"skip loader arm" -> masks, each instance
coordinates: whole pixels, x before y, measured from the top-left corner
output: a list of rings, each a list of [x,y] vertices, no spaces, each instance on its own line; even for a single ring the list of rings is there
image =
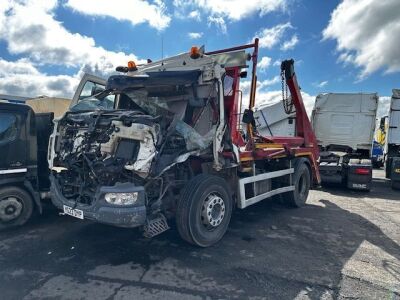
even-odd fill
[[[319,150],[316,137],[312,128],[311,123],[308,117],[304,104],[300,90],[294,70],[294,59],[286,60],[281,63],[282,79],[285,79],[291,95],[291,101],[296,111],[296,136],[303,137],[304,139],[304,143],[303,147],[309,148],[311,153],[312,165],[313,172],[314,177],[319,184],[320,178],[317,162],[319,155]]]

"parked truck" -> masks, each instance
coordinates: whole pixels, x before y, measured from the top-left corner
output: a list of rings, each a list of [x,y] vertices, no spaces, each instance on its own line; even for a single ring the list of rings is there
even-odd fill
[[[296,133],[295,128],[295,112],[286,113],[281,101],[276,103],[275,103],[257,108],[257,109],[254,113],[254,117],[256,121],[257,130],[261,135],[266,136],[295,136]]]
[[[317,95],[312,114],[312,123],[317,139],[320,150],[320,156],[319,165],[322,183],[341,183],[352,189],[369,191],[371,187],[372,177],[372,164],[371,159],[378,102],[378,97],[376,93],[367,94],[363,93],[352,94],[348,93],[328,93]]]
[[[203,247],[211,246],[219,241],[226,232],[234,206],[242,209],[267,198],[281,194],[290,206],[301,207],[307,200],[309,189],[320,181],[317,163],[318,147],[307,116],[296,79],[293,59],[281,62],[282,78],[290,90],[292,97],[285,97],[296,109],[296,137],[264,137],[257,132],[253,113],[256,97],[258,43],[258,38],[251,44],[206,53],[202,48],[192,47],[190,52],[142,65],[129,62],[127,67],[118,67],[117,71],[124,73],[108,77],[105,91],[93,94],[93,81],[81,82],[69,111],[60,119],[56,121],[49,145],[49,161],[52,197],[53,204],[67,215],[122,227],[141,227],[148,238],[168,230],[170,219],[175,219],[177,228],[182,238],[188,242]],[[248,109],[241,113],[242,94],[240,90],[240,81],[247,76],[248,59],[252,66],[250,102]],[[246,130],[241,131],[241,118],[246,124]],[[88,90],[92,91],[89,96],[81,94]]]
[[[391,99],[389,115],[388,122],[389,120],[389,125],[387,130],[386,139],[385,163],[386,177],[387,178],[391,179],[391,185],[393,189],[400,189],[400,89],[393,89],[393,94]],[[385,118],[382,118],[381,123],[381,127],[385,127]]]
[[[20,104],[0,102],[0,229],[8,228],[25,224],[31,217],[34,210],[42,211],[41,199],[50,197],[48,193],[50,188],[49,173],[47,158],[48,140],[52,131],[53,123],[53,113],[43,113],[35,114],[29,106],[24,104]]]
[[[42,213],[42,200],[50,200],[50,186],[48,160],[48,141],[53,129],[53,119],[61,116],[67,109],[71,100],[59,98],[42,97],[34,99],[23,97],[0,95],[0,98],[7,100],[0,101],[0,224],[0,230],[23,225],[30,219],[34,212]],[[83,80],[94,80],[98,83],[94,87],[93,93],[105,89],[105,80],[96,76],[85,74]],[[92,91],[84,91],[88,94]]]

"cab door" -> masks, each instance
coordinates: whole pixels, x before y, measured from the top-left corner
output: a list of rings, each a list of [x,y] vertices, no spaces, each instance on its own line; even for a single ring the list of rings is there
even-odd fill
[[[91,96],[100,92],[104,90],[106,85],[106,80],[103,78],[90,74],[85,73],[80,82],[76,90],[72,100],[71,103],[70,107],[71,107],[78,103],[78,101]]]
[[[23,173],[27,171],[26,167],[27,163],[27,156],[26,124],[27,113],[23,110],[14,110],[5,108],[1,108],[0,113],[0,175],[5,174]]]
[[[393,96],[390,110],[389,125],[388,143],[391,144],[400,144],[400,99],[396,98],[395,99]]]

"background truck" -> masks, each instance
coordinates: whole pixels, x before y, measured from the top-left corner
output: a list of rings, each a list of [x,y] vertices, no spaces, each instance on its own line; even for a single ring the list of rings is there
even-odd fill
[[[0,225],[0,229],[8,228],[25,224],[29,219],[34,211],[42,212],[42,199],[49,198],[50,186],[48,160],[48,141],[53,129],[53,119],[65,113],[71,101],[67,99],[59,99],[46,97],[34,99],[13,96],[8,98],[20,100],[13,103],[8,101],[0,101]],[[85,74],[81,80],[94,82],[91,86],[87,85],[87,90],[90,86],[93,90],[82,92],[84,93],[94,93],[105,89],[106,80],[93,75]],[[2,98],[7,98],[6,95],[1,94]]]
[[[48,140],[53,128],[53,113],[43,113],[35,114],[29,105],[0,102],[0,219],[0,229],[22,225],[28,221],[35,209],[40,212],[42,212],[41,199],[48,197],[48,193],[50,188],[49,173],[47,158]]]
[[[255,119],[258,132],[263,136],[295,136],[295,112],[286,113],[281,101],[273,104],[260,107],[254,112],[254,119]]]
[[[374,168],[382,168],[384,165],[384,149],[385,145],[378,142],[379,141],[374,140],[373,144],[372,157],[372,164]]]
[[[56,121],[49,145],[49,161],[52,197],[53,204],[67,215],[122,227],[142,227],[146,236],[151,237],[168,230],[168,220],[174,218],[181,237],[188,242],[203,247],[211,246],[220,240],[227,230],[233,207],[244,208],[272,196],[282,194],[289,205],[296,207],[304,205],[311,187],[320,182],[317,163],[318,147],[307,116],[296,79],[293,60],[283,61],[281,68],[282,83],[290,90],[291,96],[283,95],[286,104],[296,109],[296,136],[264,137],[258,133],[253,113],[257,79],[258,38],[252,44],[210,52],[194,47],[187,53],[142,65],[129,62],[127,67],[118,67],[117,70],[126,74],[111,76],[107,81],[106,90],[96,93],[92,81],[82,81],[75,95],[69,111],[60,119]],[[248,109],[241,113],[242,95],[239,82],[247,75],[248,59],[252,65],[251,90]],[[246,130],[241,130],[242,119],[246,125]]]
[[[343,183],[349,188],[369,191],[371,187],[372,177],[372,169],[371,156],[375,127],[378,102],[378,97],[376,93],[366,94],[361,93],[353,94],[328,93],[318,95],[316,99],[312,114],[312,123],[320,149],[320,159],[319,164],[322,183]]]
[[[389,125],[387,130],[386,139],[385,163],[386,177],[391,179],[391,185],[393,189],[400,189],[400,89],[393,89],[393,94],[391,99],[389,115],[388,122],[389,120]],[[382,118],[381,123],[381,127],[385,128],[385,118]]]

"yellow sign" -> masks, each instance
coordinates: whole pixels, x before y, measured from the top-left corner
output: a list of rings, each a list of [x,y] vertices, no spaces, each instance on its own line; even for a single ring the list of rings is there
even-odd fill
[[[394,170],[396,174],[397,173],[400,173],[400,168],[398,168]]]

